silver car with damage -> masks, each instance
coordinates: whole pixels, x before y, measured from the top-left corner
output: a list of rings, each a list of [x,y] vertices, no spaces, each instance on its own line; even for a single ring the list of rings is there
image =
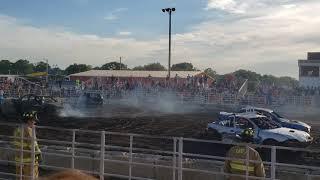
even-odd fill
[[[221,138],[226,136],[231,137],[235,137],[242,132],[245,128],[251,128],[255,130],[254,140],[256,144],[277,145],[290,146],[301,147],[305,147],[312,143],[313,138],[306,132],[294,129],[282,127],[276,123],[269,120],[266,116],[260,115],[253,113],[240,113],[236,114],[234,113],[220,112],[219,116],[217,121],[208,124],[207,130],[212,133],[221,137]]]

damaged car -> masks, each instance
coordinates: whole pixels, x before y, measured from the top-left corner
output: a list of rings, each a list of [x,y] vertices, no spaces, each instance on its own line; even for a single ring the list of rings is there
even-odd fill
[[[254,140],[256,144],[273,145],[278,145],[296,147],[305,147],[311,144],[313,139],[310,134],[304,131],[282,127],[276,123],[269,120],[266,116],[253,113],[234,113],[220,112],[218,119],[214,122],[208,124],[207,130],[214,134],[220,136],[222,139],[226,136],[231,137],[229,136],[235,137],[241,133],[244,129],[251,128],[255,130]]]

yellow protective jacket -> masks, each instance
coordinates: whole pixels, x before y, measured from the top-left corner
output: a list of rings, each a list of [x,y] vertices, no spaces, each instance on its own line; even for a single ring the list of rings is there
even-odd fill
[[[229,158],[234,158],[238,160],[226,160],[225,162],[224,171],[227,173],[243,175],[246,175],[247,166],[246,165],[246,147],[244,146],[234,146],[228,151],[227,156]],[[249,175],[252,176],[261,177],[265,177],[265,170],[260,156],[258,152],[254,149],[250,147],[249,148],[249,160],[257,161],[259,162],[249,162],[249,168],[248,166]],[[240,180],[245,179],[245,178],[237,176],[233,176],[231,175],[226,178],[229,180]]]
[[[24,151],[31,151],[29,152],[23,152],[22,162],[25,163],[31,163],[32,159],[31,154],[32,156],[32,142],[32,128],[29,127],[25,125],[24,125],[15,129],[14,134],[14,139],[13,144],[16,150],[15,156],[15,160],[16,162],[20,162],[21,160],[21,150],[20,152],[21,147],[22,147]],[[36,137],[34,137],[35,143],[34,141],[35,151],[35,155],[40,154],[41,152],[39,146],[37,142]],[[23,130],[24,136],[22,140],[21,138],[22,128]],[[38,161],[36,155],[35,159],[36,163]]]

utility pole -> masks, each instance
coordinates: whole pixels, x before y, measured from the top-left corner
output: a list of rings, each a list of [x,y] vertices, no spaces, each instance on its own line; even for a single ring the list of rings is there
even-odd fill
[[[120,68],[119,68],[121,71],[121,62],[122,64],[121,60],[122,62],[122,57],[120,55]]]
[[[172,12],[173,12],[177,9],[173,8],[166,8],[161,10],[164,12],[168,12],[169,16],[169,47],[168,62],[168,76],[170,79],[171,65],[171,18]]]
[[[47,84],[49,80],[48,76],[49,78],[49,68],[48,59],[46,59],[46,71],[47,73],[46,80]]]

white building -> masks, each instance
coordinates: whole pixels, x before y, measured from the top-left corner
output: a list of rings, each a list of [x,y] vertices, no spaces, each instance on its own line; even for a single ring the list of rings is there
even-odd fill
[[[320,52],[308,52],[308,56],[307,60],[298,60],[299,70],[299,82],[300,86],[305,87],[320,87],[320,73],[319,75],[320,69]]]

